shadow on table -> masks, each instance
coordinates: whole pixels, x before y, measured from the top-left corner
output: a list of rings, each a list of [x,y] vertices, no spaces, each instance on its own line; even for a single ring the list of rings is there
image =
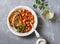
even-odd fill
[[[53,19],[52,17],[51,21],[52,23],[56,23],[58,18],[57,17],[55,12]]]
[[[42,19],[39,17],[38,18],[38,22],[37,31],[40,35],[41,37],[42,35],[43,27],[44,27]]]

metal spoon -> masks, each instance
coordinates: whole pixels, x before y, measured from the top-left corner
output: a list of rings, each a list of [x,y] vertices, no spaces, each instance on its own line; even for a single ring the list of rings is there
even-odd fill
[[[36,31],[38,30],[34,30],[36,37],[39,38],[40,36],[40,34]],[[33,27],[32,23],[30,21],[31,26]]]

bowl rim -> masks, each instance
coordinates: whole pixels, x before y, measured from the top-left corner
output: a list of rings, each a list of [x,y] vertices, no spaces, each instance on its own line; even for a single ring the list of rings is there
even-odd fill
[[[27,36],[33,33],[34,31],[34,29],[36,29],[38,22],[37,15],[36,14],[30,7],[26,6],[18,6],[14,8],[9,12],[9,13],[7,17],[7,24],[10,31],[14,34],[18,36]],[[24,33],[20,33],[19,31],[19,33],[13,30],[14,29],[16,28],[12,28],[10,25],[9,21],[9,17],[13,11],[17,10],[15,9],[20,9],[18,8],[23,8],[28,10],[34,15],[35,19],[34,27],[28,32]]]

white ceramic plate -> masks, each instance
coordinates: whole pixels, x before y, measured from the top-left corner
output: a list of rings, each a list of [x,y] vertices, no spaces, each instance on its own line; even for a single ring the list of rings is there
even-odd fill
[[[20,6],[16,7],[10,11],[7,17],[7,24],[10,31],[14,34],[18,36],[25,36],[30,35],[33,31],[34,33],[35,28],[36,29],[38,22],[36,13],[30,8],[26,6]],[[33,14],[35,19],[34,18],[35,22],[33,27],[29,32],[23,33],[19,33],[14,30],[16,28],[12,28],[10,25],[9,21],[9,17],[14,10],[18,9],[19,8],[24,8],[28,10]]]

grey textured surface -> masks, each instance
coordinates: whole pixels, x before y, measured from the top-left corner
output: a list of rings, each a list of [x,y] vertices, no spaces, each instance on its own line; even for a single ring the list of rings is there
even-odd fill
[[[41,17],[40,10],[39,9],[35,9],[31,6],[35,3],[35,0],[0,0],[0,44],[35,44],[38,38],[37,39],[34,33],[29,36],[25,37],[18,37],[11,33],[8,28],[7,25],[7,16],[10,11],[11,10],[15,7],[18,6],[23,5],[31,7],[37,14],[37,16],[40,16],[38,17],[39,23],[39,24],[37,28],[37,30],[41,35],[41,37],[45,38],[48,42],[48,44],[60,44],[60,0],[48,0],[49,4],[50,8],[51,7],[55,14],[55,18],[52,20],[46,20]]]

